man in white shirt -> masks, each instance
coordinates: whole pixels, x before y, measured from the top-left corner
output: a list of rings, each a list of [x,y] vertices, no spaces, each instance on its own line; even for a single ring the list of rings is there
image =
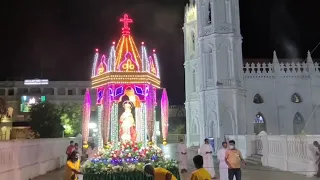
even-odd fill
[[[183,139],[180,139],[180,142],[177,147],[177,151],[179,159],[179,168],[181,172],[182,173],[187,172],[188,159],[187,152],[187,147],[184,143]]]
[[[212,179],[216,179],[215,174],[213,158],[213,149],[211,145],[210,146],[209,141],[207,138],[203,141],[205,142],[200,148],[200,153],[203,157],[203,166],[210,174]]]

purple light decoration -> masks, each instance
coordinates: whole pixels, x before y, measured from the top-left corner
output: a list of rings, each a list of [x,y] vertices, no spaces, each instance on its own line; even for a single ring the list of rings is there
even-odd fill
[[[103,103],[104,93],[104,88],[97,88],[97,103],[95,104],[99,105]]]
[[[147,127],[148,127],[147,131],[150,143],[152,140],[152,139],[154,131],[154,90],[152,84],[150,84],[149,87],[149,92],[146,98],[147,118]]]
[[[161,101],[161,120],[162,128],[163,144],[165,145],[167,144],[166,140],[168,135],[168,117],[169,107],[169,103],[167,94],[166,89],[163,89]]]
[[[104,115],[103,113],[103,118],[101,126],[102,128],[102,132],[103,144],[107,144],[108,140],[109,142],[110,126],[110,114],[112,102],[112,97],[109,90],[105,90],[104,97],[104,111],[103,109]],[[109,85],[108,87],[107,85],[106,89],[110,89]]]
[[[88,141],[89,133],[89,125],[90,117],[91,107],[91,103],[90,92],[88,88],[87,88],[85,93],[83,107],[83,112],[82,125],[82,129],[83,145],[87,145]]]

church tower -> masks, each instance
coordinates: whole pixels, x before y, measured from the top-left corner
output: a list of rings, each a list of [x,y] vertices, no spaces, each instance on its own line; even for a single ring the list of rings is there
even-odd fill
[[[187,128],[187,142],[189,146],[202,144],[204,138],[209,137],[215,138],[215,142],[219,143],[224,139],[224,135],[231,134],[246,133],[246,121],[244,120],[245,104],[245,92],[243,88],[243,79],[242,38],[240,31],[239,4],[238,0],[196,0],[195,2],[191,0],[186,7],[184,30],[185,52],[186,100]]]

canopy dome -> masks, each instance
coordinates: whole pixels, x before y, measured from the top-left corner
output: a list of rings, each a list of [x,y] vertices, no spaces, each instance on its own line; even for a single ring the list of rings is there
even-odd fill
[[[123,24],[121,37],[117,44],[113,42],[108,56],[106,57],[104,54],[100,55],[98,49],[96,49],[92,70],[92,87],[95,88],[108,84],[112,83],[116,84],[123,83],[146,83],[151,84],[156,87],[160,87],[160,77],[159,66],[155,50],[153,50],[152,55],[148,56],[146,48],[143,41],[141,43],[141,47],[139,51],[130,32],[129,23],[133,23],[133,20],[129,18],[129,17],[126,13],[120,20]]]

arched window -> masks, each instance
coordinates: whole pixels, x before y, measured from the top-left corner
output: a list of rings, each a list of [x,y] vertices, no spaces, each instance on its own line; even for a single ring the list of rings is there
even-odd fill
[[[301,103],[302,102],[302,98],[300,97],[301,96],[296,93],[294,93],[291,97],[291,102],[296,103]]]
[[[192,76],[192,92],[196,92],[196,73],[195,69],[193,69]]]
[[[192,42],[191,43],[192,51],[195,51],[195,43],[196,45],[195,38],[195,34],[193,31],[191,34]]]
[[[211,24],[211,2],[209,2],[208,7],[208,17],[207,24]]]
[[[254,118],[254,132],[255,134],[259,134],[262,131],[266,131],[266,125],[265,120],[262,114],[263,113],[258,112]]]
[[[180,109],[179,108],[176,114],[176,117],[185,117],[185,116],[182,110]]]
[[[253,103],[258,104],[262,104],[264,102],[262,98],[259,94],[256,94],[253,99]]]
[[[304,128],[305,126],[304,118],[303,117],[300,112],[298,112],[294,115],[293,124],[293,134],[300,134]]]
[[[259,111],[258,115],[257,113],[254,119],[254,123],[263,124],[264,122],[265,124],[264,119],[261,113]]]

